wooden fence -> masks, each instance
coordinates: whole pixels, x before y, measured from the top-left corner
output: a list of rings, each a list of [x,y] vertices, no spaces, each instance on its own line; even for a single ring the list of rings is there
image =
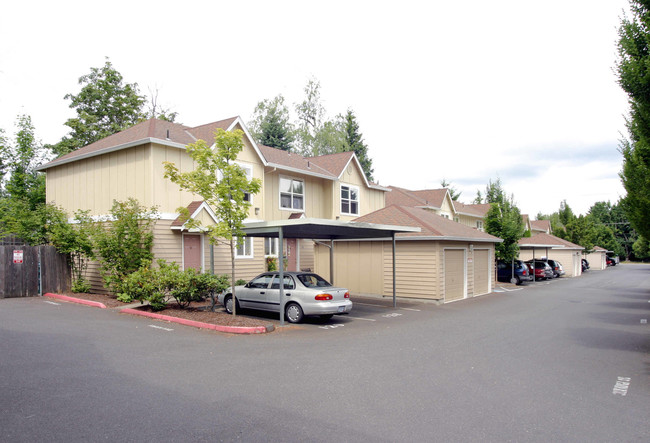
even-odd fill
[[[55,292],[60,293],[69,291],[71,278],[70,271],[65,255],[58,253],[53,246],[16,246],[0,246],[0,298],[24,297],[37,296],[47,292]]]

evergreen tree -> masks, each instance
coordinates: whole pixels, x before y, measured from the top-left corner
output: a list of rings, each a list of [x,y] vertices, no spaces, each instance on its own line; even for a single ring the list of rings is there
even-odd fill
[[[440,184],[443,188],[447,188],[450,194],[450,196],[453,201],[457,201],[462,193],[452,186],[450,182],[448,182],[443,177],[443,179]]]
[[[643,0],[630,0],[631,17],[623,16],[619,30],[617,71],[619,84],[629,97],[630,112],[626,124],[630,138],[621,141],[620,149],[623,156],[622,181],[627,193],[625,205],[629,220],[637,231],[646,238],[650,238],[650,170],[650,2]]]
[[[258,103],[253,115],[253,120],[248,124],[253,136],[258,143],[291,152],[295,138],[293,126],[289,121],[289,111],[287,107],[284,103],[284,98],[281,94],[272,99],[266,99]]]
[[[369,181],[373,181],[373,175],[372,160],[368,155],[368,149],[359,130],[359,126],[356,120],[356,116],[350,108],[345,115],[345,131],[347,146],[348,144],[350,150],[354,151],[358,159],[366,177]]]

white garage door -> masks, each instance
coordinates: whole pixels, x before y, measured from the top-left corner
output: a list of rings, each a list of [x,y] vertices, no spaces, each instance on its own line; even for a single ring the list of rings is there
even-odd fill
[[[489,259],[489,250],[478,250],[474,249],[474,295],[481,295],[489,293],[490,272]]]
[[[444,275],[445,279],[445,302],[448,302],[458,300],[465,298],[465,251],[457,249],[446,249],[444,252],[444,261],[445,271]]]

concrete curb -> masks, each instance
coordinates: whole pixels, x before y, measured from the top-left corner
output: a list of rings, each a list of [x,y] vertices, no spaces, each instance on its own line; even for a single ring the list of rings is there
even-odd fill
[[[107,309],[106,305],[100,302],[85,300],[57,294],[49,293],[44,293],[43,296],[57,299],[69,302],[77,303],[100,308]]]
[[[147,317],[181,324],[198,328],[208,329],[222,332],[244,334],[256,334],[270,332],[274,330],[274,325],[253,327],[246,327],[224,326],[200,322],[159,314],[141,311],[136,309],[126,308],[119,311],[121,313],[125,313]]]

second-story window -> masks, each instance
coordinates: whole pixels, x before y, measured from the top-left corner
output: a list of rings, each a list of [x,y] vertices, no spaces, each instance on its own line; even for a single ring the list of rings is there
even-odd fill
[[[482,231],[483,229],[483,221],[479,220],[477,220],[476,225],[477,229]]]
[[[304,209],[304,183],[302,180],[280,177],[280,204],[281,208],[303,211]]]
[[[341,213],[348,215],[359,215],[359,191],[357,187],[345,185],[341,185]]]
[[[253,169],[251,165],[246,164],[238,162],[235,162],[244,172],[248,181],[252,180],[253,176]],[[244,194],[244,201],[252,203],[252,197],[250,193],[246,192]],[[221,171],[217,169],[217,177],[220,182],[223,179],[223,175]]]

